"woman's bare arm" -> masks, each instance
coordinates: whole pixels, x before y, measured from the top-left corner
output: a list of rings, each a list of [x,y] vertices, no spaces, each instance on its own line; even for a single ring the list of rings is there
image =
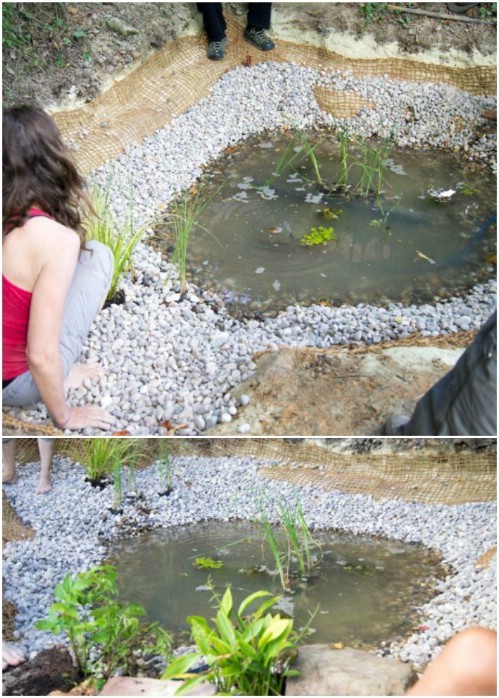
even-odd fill
[[[63,368],[60,347],[60,337],[66,298],[75,271],[80,249],[79,238],[74,232],[50,220],[49,225],[44,224],[43,247],[40,252],[43,261],[33,288],[28,331],[27,350],[28,364],[42,399],[56,424],[64,424],[65,428],[76,429],[92,426],[105,429],[115,420],[100,407],[92,406],[71,409],[65,399]]]

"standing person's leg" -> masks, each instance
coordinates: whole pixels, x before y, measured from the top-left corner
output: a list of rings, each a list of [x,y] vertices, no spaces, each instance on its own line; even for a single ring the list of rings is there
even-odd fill
[[[109,289],[113,273],[114,261],[110,248],[94,240],[86,242],[87,249],[81,252],[72,282],[66,300],[64,315],[61,331],[60,344],[63,363],[64,387],[67,389],[80,386],[85,378],[91,378],[102,374],[102,368],[97,364],[76,364],[93,322]],[[17,378],[2,391],[3,403],[9,406],[27,407],[40,401],[40,396],[30,371],[28,371]]]
[[[18,481],[15,462],[16,446],[16,439],[12,438],[2,438],[3,475],[2,482],[5,484],[14,484]]]
[[[497,315],[495,311],[480,330],[472,344],[468,347],[455,366],[420,399],[411,418],[405,418],[397,416],[388,419],[383,428],[384,435],[399,436],[495,436],[497,432]]]
[[[204,27],[206,33],[208,37],[208,42],[219,42],[226,38],[226,24],[222,9],[222,3],[196,3],[198,11],[202,14]]]
[[[270,29],[270,24],[272,3],[249,3],[247,21],[247,26],[244,32],[244,36],[246,40],[253,44],[262,51],[267,51],[272,50],[275,46],[272,40],[267,35],[264,31]]]
[[[226,24],[222,9],[222,3],[197,3],[197,7],[203,16],[204,28],[208,37],[207,56],[210,60],[222,60],[225,54],[225,49],[227,41],[226,36]]]
[[[247,28],[249,29],[253,28],[266,30],[270,29],[272,3],[248,3]]]
[[[50,470],[52,462],[54,450],[54,438],[38,438],[38,446],[41,463],[41,467],[39,481],[36,491],[39,494],[43,494],[49,492],[51,489],[51,481]]]
[[[497,695],[497,634],[491,630],[477,627],[468,629],[459,633],[448,642],[440,653],[429,665],[417,683],[407,691],[405,695],[434,696],[480,696]]]

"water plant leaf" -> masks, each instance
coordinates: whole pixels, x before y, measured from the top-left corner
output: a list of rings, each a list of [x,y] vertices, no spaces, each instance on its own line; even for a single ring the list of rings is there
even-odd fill
[[[324,244],[331,240],[335,240],[336,239],[333,233],[333,227],[326,228],[322,226],[312,227],[309,233],[305,234],[300,240],[300,244],[304,246],[312,246]]]
[[[222,560],[215,560],[211,558],[202,556],[197,558],[196,558],[192,564],[199,569],[219,569],[224,566]]]

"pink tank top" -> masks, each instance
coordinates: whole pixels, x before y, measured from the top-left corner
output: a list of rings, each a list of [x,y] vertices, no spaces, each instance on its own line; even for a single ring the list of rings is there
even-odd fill
[[[2,275],[2,381],[10,381],[29,370],[26,354],[28,327],[32,293],[18,287]],[[38,209],[33,208],[28,211],[28,219],[41,216],[51,218],[48,214]],[[16,225],[14,220],[10,229]]]

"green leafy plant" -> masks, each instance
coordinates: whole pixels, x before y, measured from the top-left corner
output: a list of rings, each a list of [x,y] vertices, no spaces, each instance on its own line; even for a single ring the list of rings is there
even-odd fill
[[[480,3],[479,8],[480,19],[494,23],[497,21],[497,3]]]
[[[118,601],[118,593],[115,568],[109,565],[94,567],[89,570],[72,576],[67,573],[62,582],[56,585],[54,592],[57,601],[50,606],[47,617],[34,625],[40,630],[47,630],[57,635],[63,633],[68,639],[79,671],[83,674],[106,678],[110,676],[119,668],[127,668],[129,658],[133,649],[146,645],[149,652],[152,647],[155,653],[169,655],[171,644],[170,635],[156,623],[145,625],[139,620],[145,616],[145,610],[139,605],[123,604]]]
[[[376,2],[374,3],[363,3],[361,7],[365,22],[366,26],[374,22],[378,22],[383,15],[386,9],[387,3],[382,3]]]
[[[127,185],[119,185],[122,191],[122,199],[127,202],[123,221],[118,223],[112,211],[111,202],[111,190],[114,179],[113,175],[108,179],[104,190],[95,185],[91,194],[92,203],[96,214],[89,217],[87,224],[87,230],[88,238],[97,240],[110,248],[113,254],[114,262],[114,271],[109,291],[107,295],[107,300],[112,301],[118,291],[121,282],[126,273],[133,269],[133,253],[145,231],[144,227],[136,227],[131,179]]]
[[[312,246],[324,244],[331,240],[335,240],[336,238],[333,233],[333,227],[326,228],[323,226],[319,226],[317,227],[312,227],[309,233],[304,235],[301,239],[300,244],[304,246]]]
[[[213,558],[205,557],[197,557],[192,564],[199,569],[219,569],[224,566],[222,560],[214,560]]]
[[[161,677],[165,679],[176,678],[187,679],[175,695],[182,695],[192,686],[206,679],[215,685],[220,695],[269,696],[281,695],[286,677],[299,675],[289,666],[296,655],[298,646],[308,631],[308,627],[300,633],[293,631],[293,620],[268,612],[280,599],[264,591],[257,591],[243,600],[237,609],[234,607],[232,594],[229,587],[221,598],[214,593],[218,606],[212,627],[206,618],[199,616],[191,616],[186,619],[191,627],[192,638],[200,652],[181,656],[172,662]],[[204,657],[210,669],[204,674],[192,675],[188,670],[200,657]],[[259,601],[259,605],[254,611],[248,612],[250,606]]]

